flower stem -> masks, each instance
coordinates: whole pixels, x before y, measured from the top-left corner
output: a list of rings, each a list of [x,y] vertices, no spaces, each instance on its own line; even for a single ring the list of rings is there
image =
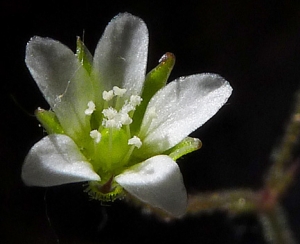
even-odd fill
[[[263,212],[259,214],[259,220],[262,226],[265,239],[269,244],[296,244],[296,242],[291,231],[286,218],[286,214],[284,212],[282,207],[278,205],[276,207],[271,210],[267,212]]]
[[[218,210],[224,210],[228,211],[232,213],[242,213],[251,212],[256,209],[257,197],[255,192],[251,190],[247,189],[239,189],[235,190],[229,190],[204,194],[190,195],[189,198],[188,206],[187,210],[187,214],[197,214],[201,212],[204,212]]]
[[[295,173],[299,163],[295,159],[295,151],[299,145],[300,129],[300,92],[298,92],[296,99],[295,106],[294,110],[288,124],[284,135],[278,147],[276,147],[271,157],[273,162],[272,166],[267,175],[265,184],[271,188],[275,188],[283,192],[288,188],[294,178]]]

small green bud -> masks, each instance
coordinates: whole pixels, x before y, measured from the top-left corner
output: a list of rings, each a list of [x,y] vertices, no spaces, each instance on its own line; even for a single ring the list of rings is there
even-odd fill
[[[89,74],[91,73],[93,58],[93,57],[87,48],[81,40],[80,37],[77,37],[77,41],[76,54],[77,57],[80,62]]]
[[[37,118],[42,125],[46,130],[48,134],[55,134],[53,133],[60,134],[64,134],[64,131],[54,112],[45,110],[40,108],[38,108],[35,112],[35,114]]]
[[[197,138],[187,137],[178,144],[172,148],[165,152],[165,154],[169,155],[174,161],[183,156],[184,155],[185,155],[199,149],[202,147],[202,142]]]

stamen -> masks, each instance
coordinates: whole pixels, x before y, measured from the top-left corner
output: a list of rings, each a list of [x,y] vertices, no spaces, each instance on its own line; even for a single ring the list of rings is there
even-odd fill
[[[138,148],[140,148],[142,145],[142,143],[139,137],[135,136],[134,137],[128,140],[128,145],[132,145]]]
[[[106,101],[110,101],[114,96],[113,90],[109,90],[111,91],[103,91],[102,96],[102,98]]]
[[[87,105],[89,107],[85,110],[85,114],[87,115],[91,115],[95,110],[95,105],[93,101],[89,101]]]
[[[131,95],[130,98],[130,102],[129,102],[132,106],[136,107],[136,106],[140,105],[140,104],[142,100],[142,98],[140,96],[136,95]]]
[[[105,109],[103,109],[102,113],[104,116],[102,123],[103,126],[107,128],[115,128],[119,129],[124,125],[128,125],[132,123],[132,118],[131,118],[133,113],[129,113],[135,110],[136,106],[140,105],[142,99],[140,96],[136,95],[131,95],[129,101],[125,99],[125,102],[121,100],[118,99],[123,96],[127,91],[126,89],[122,89],[114,85],[113,90],[103,92],[103,99],[106,100],[114,98],[112,97],[117,95],[117,99],[114,108],[113,107],[109,107]],[[124,102],[123,106],[119,109],[120,102]]]
[[[103,119],[102,125],[107,128],[115,128],[119,129],[121,128],[123,123],[122,122],[120,116],[120,115],[117,111],[117,110],[111,107],[107,108],[109,109],[103,109],[102,113],[106,118]]]
[[[124,95],[127,90],[128,89],[122,89],[116,86],[114,86],[113,89],[114,95],[121,97]]]
[[[128,113],[136,109],[135,108],[132,104],[125,103],[123,107],[121,108],[121,112],[124,113]]]
[[[140,96],[136,95],[131,95],[130,100],[131,101],[126,100],[125,103],[121,109],[121,112],[124,113],[128,113],[135,110],[136,108],[136,106],[140,105],[140,104],[142,100],[142,98]],[[132,114],[131,115],[132,117]]]
[[[132,119],[130,117],[127,113],[119,113],[120,117],[120,122],[124,125],[128,125],[132,123]]]
[[[123,102],[123,99],[119,99],[127,92],[127,89],[122,89],[117,86],[114,86],[113,89],[114,94],[117,98],[115,102],[115,108],[118,109],[121,107],[121,103]]]
[[[125,165],[127,164],[135,148],[135,147],[139,149],[142,145],[142,143],[139,137],[136,136],[132,137],[132,138],[128,140],[128,145],[132,145],[131,146],[122,161],[122,164]]]
[[[90,133],[90,137],[97,143],[99,143],[101,139],[101,133],[97,130],[92,130]]]
[[[123,126],[122,125],[121,121],[114,119],[103,119],[102,125],[106,128],[114,128],[119,129]]]
[[[117,115],[118,114],[117,110],[111,107],[110,107],[106,109],[105,110],[104,108],[102,112],[105,117],[110,120],[110,119],[114,119]]]

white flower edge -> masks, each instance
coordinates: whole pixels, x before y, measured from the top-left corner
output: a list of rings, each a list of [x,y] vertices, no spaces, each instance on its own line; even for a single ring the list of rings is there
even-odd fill
[[[25,62],[30,72],[47,101],[58,118],[66,133],[72,136],[80,138],[83,134],[78,134],[78,131],[89,131],[89,126],[85,117],[85,111],[87,102],[94,100],[96,105],[100,108],[102,103],[101,96],[97,96],[104,90],[110,90],[115,86],[126,89],[128,93],[124,95],[127,97],[131,94],[139,95],[143,86],[145,76],[148,52],[148,31],[144,22],[139,18],[128,13],[123,13],[116,16],[107,26],[96,48],[95,53],[92,72],[95,77],[92,80],[80,63],[73,51],[63,44],[50,38],[45,38],[37,36],[33,37],[27,44]]]
[[[55,113],[66,133],[74,137],[83,135],[77,135],[78,131],[82,131],[89,130],[89,125],[84,112],[89,101],[93,100],[94,96],[93,84],[89,76],[86,71],[81,65],[74,53],[68,47],[57,41],[52,39],[35,36],[27,43],[25,61],[28,68],[37,85],[52,109]]]
[[[107,26],[96,48],[93,63],[93,71],[103,83],[102,85],[104,90],[112,90],[114,85],[127,90],[125,97],[127,97],[131,94],[135,94],[139,95],[143,86],[145,77],[148,54],[148,44],[149,40],[147,27],[143,20],[128,13],[121,13],[113,18]]]
[[[115,177],[115,180],[127,191],[135,197],[144,202],[151,205],[151,206],[159,208],[167,212],[175,217],[179,217],[185,214],[187,205],[187,195],[180,170],[176,162],[166,155],[159,155],[153,157],[133,166],[119,175]]]
[[[99,181],[100,179],[99,175],[94,172],[92,166],[80,152],[77,146],[71,138],[65,135],[56,134],[52,134],[43,138],[32,147],[26,158],[22,168],[22,179],[26,185],[39,186],[45,187],[77,182],[88,181]]]
[[[225,104],[232,92],[230,84],[223,78],[216,74],[203,73],[180,78],[176,79],[160,90],[153,96],[148,105],[145,114],[141,127],[140,136],[143,142],[143,154],[145,151],[150,153],[157,154],[161,153],[176,145],[191,133],[207,121]]]
[[[78,148],[72,139],[65,135],[53,134],[43,138],[32,147],[26,158],[22,168],[22,179],[26,185],[47,187],[57,185],[87,181],[100,181],[99,175],[94,172],[92,166],[80,152]],[[185,213],[187,204],[187,195],[180,170],[176,162],[166,155],[158,155],[131,167],[115,177],[116,182],[120,184],[124,189],[141,201],[163,210],[176,217],[180,217]]]

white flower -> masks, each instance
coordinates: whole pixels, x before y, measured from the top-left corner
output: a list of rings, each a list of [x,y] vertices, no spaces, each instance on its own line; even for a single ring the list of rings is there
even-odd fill
[[[148,43],[148,32],[146,26],[142,20],[127,13],[117,15],[109,24],[96,48],[94,58],[79,39],[76,54],[59,42],[48,38],[34,37],[28,42],[26,52],[26,64],[37,84],[51,108],[52,111],[38,110],[36,116],[49,134],[34,145],[26,157],[22,170],[22,178],[27,185],[42,186],[51,186],[76,182],[89,181],[89,194],[102,201],[113,200],[128,193],[143,202],[155,208],[159,208],[176,217],[182,216],[186,211],[187,196],[180,170],[175,159],[200,147],[200,140],[186,137],[211,118],[227,100],[233,90],[228,82],[216,74],[198,74],[180,78],[164,86],[174,63],[174,56],[169,53],[163,56],[158,66],[145,77]]]

